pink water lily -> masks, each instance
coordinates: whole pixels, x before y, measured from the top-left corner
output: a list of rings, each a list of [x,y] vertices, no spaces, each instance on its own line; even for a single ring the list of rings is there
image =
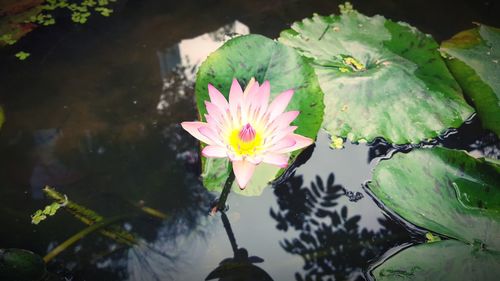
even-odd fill
[[[204,101],[208,112],[205,116],[207,122],[182,122],[182,127],[196,138],[208,145],[202,150],[202,155],[206,157],[221,158],[228,157],[232,163],[233,170],[240,189],[244,189],[250,180],[257,165],[263,162],[284,168],[288,166],[289,152],[311,145],[314,140],[294,133],[297,127],[289,125],[299,115],[299,111],[284,112],[293,95],[293,90],[288,90],[281,93],[269,105],[270,91],[270,84],[267,80],[261,85],[252,78],[243,92],[237,80],[233,80],[229,95],[229,102],[216,88],[209,84],[208,89],[210,101]]]

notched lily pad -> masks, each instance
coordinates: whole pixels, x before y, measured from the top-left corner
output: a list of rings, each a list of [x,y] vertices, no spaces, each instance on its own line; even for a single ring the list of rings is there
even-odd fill
[[[323,112],[323,95],[312,67],[307,63],[306,59],[298,54],[295,50],[280,43],[260,35],[247,35],[237,37],[230,40],[207,58],[198,71],[195,90],[197,106],[201,121],[206,111],[204,101],[209,100],[208,89],[208,83],[212,84],[224,94],[227,100],[232,79],[236,78],[243,87],[253,76],[260,84],[269,79],[271,87],[271,99],[287,89],[294,89],[295,93],[286,111],[299,110],[300,114],[292,124],[299,127],[295,133],[315,139],[322,122]],[[221,191],[228,176],[228,159],[207,159],[203,158],[203,184],[209,191]],[[284,170],[274,166],[260,163],[256,168],[253,176],[245,190],[241,191],[235,183],[233,186],[233,190],[244,195],[253,196],[260,195],[269,182],[275,179]],[[295,158],[299,152],[294,152],[290,160],[290,164]]]
[[[475,249],[469,245],[453,240],[433,242],[410,247],[392,256],[373,269],[371,273],[377,281],[385,281],[400,280],[415,281],[420,280],[425,281],[429,280],[454,281],[468,281],[473,280],[490,281],[497,280],[500,273],[500,254],[497,252],[492,252]]]
[[[491,27],[484,25],[480,25],[476,28],[463,31],[457,34],[450,39],[442,43],[441,48],[446,57],[446,61],[451,71],[463,89],[465,93],[471,100],[476,108],[484,128],[490,129],[498,135],[500,135],[500,29]]]
[[[462,241],[496,251],[500,250],[500,240],[497,236],[500,232],[500,165],[484,159],[476,159],[465,152],[436,147],[432,149],[419,149],[406,154],[398,153],[389,160],[383,160],[375,168],[372,179],[368,186],[375,196],[387,207],[408,221],[418,226],[428,229],[433,232],[448,236]]]
[[[423,140],[435,137],[450,127],[458,127],[473,113],[473,109],[465,102],[459,86],[448,70],[438,51],[438,45],[431,37],[404,23],[397,23],[380,16],[367,17],[354,10],[349,10],[340,15],[322,16],[316,15],[293,24],[291,28],[282,32],[279,41],[298,50],[301,54],[311,60],[324,94],[325,112],[323,126],[331,135],[345,137],[353,141],[365,140],[370,141],[377,137],[382,137],[390,142],[399,144],[418,143]]]

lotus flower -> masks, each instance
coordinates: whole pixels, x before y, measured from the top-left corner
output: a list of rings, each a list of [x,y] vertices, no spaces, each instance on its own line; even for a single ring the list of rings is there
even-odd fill
[[[299,115],[299,111],[292,111],[284,112],[293,95],[293,90],[288,90],[281,93],[269,105],[270,91],[270,84],[267,80],[261,85],[252,78],[243,92],[237,80],[233,79],[229,95],[229,103],[225,98],[216,88],[209,84],[208,89],[210,101],[204,101],[208,112],[205,116],[207,122],[181,122],[182,127],[196,138],[207,144],[202,151],[202,156],[214,158],[223,158],[228,157],[232,163],[233,170],[239,187],[243,190],[250,180],[257,165],[263,162],[284,168],[288,166],[289,152],[311,145],[314,140],[294,133],[297,127],[289,125]]]

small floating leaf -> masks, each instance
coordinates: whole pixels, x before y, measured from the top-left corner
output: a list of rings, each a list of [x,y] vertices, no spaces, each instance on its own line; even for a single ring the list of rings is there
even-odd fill
[[[46,219],[47,217],[43,212],[42,210],[37,210],[32,216],[32,224],[38,225],[36,224],[38,224],[42,221]]]
[[[346,137],[355,142],[361,139],[371,141],[381,136],[390,142],[399,144],[416,143],[429,138],[433,138],[451,127],[458,127],[473,113],[473,109],[465,102],[459,86],[448,70],[438,50],[438,45],[431,37],[404,23],[397,23],[380,16],[367,17],[352,9],[352,5],[347,3],[341,7],[342,15],[321,16],[317,15],[292,24],[292,28],[281,32],[279,41],[298,50],[301,54],[311,60],[324,94],[325,114],[322,126],[332,135]]]
[[[339,7],[340,12],[343,14],[352,13],[350,12],[355,12],[355,11],[352,4],[349,2],[345,2],[344,4],[340,4]]]
[[[376,281],[391,281],[395,280],[420,281],[434,280],[447,281],[468,281],[473,280],[490,281],[497,280],[500,275],[500,254],[497,252],[491,252],[482,250],[476,251],[471,246],[455,240],[447,240],[433,243],[427,243],[410,247],[390,257],[371,271]]]
[[[427,242],[427,243],[431,243],[439,241],[441,241],[441,238],[439,236],[432,234],[434,233],[429,232],[428,231],[425,235]]]
[[[62,205],[56,202],[53,202],[53,203],[47,206],[43,210],[38,210],[31,216],[32,220],[32,224],[36,225],[47,218],[47,216],[54,216],[61,206]]]
[[[465,94],[469,96],[476,108],[479,116],[484,127],[500,135],[500,33],[500,29],[495,28],[484,25],[480,25],[476,28],[460,32],[448,40],[442,43],[441,49],[446,55],[446,61],[451,71],[464,90]]]
[[[81,5],[91,7],[95,6],[98,3],[93,0],[84,0]]]
[[[5,44],[12,45],[16,43],[17,42],[12,36],[12,34],[3,34],[1,35],[0,36],[0,41],[6,42],[5,43]]]
[[[497,235],[500,231],[500,166],[484,159],[476,159],[465,152],[436,147],[432,149],[418,149],[407,154],[397,153],[391,159],[381,161],[374,170],[372,181],[368,183],[369,188],[384,205],[408,221],[433,232],[452,237],[470,244],[483,244],[487,249],[500,250],[500,240]]]
[[[31,54],[23,51],[21,51],[15,54],[17,55],[15,55],[19,60],[23,60],[27,59],[30,55]]]
[[[94,9],[98,12],[100,12],[101,15],[106,17],[110,16],[113,11],[112,9],[102,7],[98,7]]]
[[[195,92],[199,115],[203,117],[206,112],[204,101],[209,100],[208,89],[208,83],[213,84],[227,99],[232,79],[236,78],[244,87],[253,76],[260,84],[269,79],[271,86],[271,99],[275,97],[280,93],[289,89],[294,89],[295,93],[286,111],[299,110],[300,114],[292,124],[298,127],[295,133],[315,139],[322,121],[323,111],[323,94],[320,89],[314,71],[304,58],[299,55],[295,50],[263,36],[257,35],[248,35],[234,38],[230,40],[207,58],[198,71]],[[204,185],[207,189],[221,191],[229,174],[227,167],[228,159],[203,159],[203,179]],[[283,170],[276,166],[265,164],[259,164],[256,168],[255,173],[246,188],[242,192],[234,183],[233,190],[244,195],[253,196],[260,195],[269,182],[275,179]],[[290,158],[291,163],[299,152],[295,152]]]
[[[339,137],[333,136],[331,138],[331,142],[330,147],[336,149],[342,149],[343,147],[343,139]]]

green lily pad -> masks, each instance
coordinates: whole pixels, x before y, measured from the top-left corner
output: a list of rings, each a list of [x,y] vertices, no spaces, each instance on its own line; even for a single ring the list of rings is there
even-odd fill
[[[418,149],[407,154],[397,153],[389,160],[383,160],[376,167],[373,173],[372,181],[368,183],[368,187],[384,205],[408,221],[420,227],[426,228],[433,232],[448,236],[472,244],[483,244],[488,249],[500,250],[500,240],[497,236],[500,232],[500,165],[484,159],[476,159],[465,152],[436,147],[431,149]]]
[[[290,29],[282,31],[279,41],[298,50],[304,56],[311,59],[321,87],[324,93],[325,113],[323,127],[333,136],[346,137],[352,141],[371,141],[377,137],[382,137],[389,142],[398,144],[415,143],[437,136],[448,128],[460,126],[473,112],[462,96],[461,89],[448,70],[438,50],[438,45],[431,37],[404,23],[397,23],[380,16],[368,17],[352,10],[348,10],[340,15],[322,16],[316,15],[293,24]]]
[[[500,29],[495,28],[484,25],[480,25],[476,28],[460,32],[448,40],[443,42],[440,49],[446,54],[446,61],[452,73],[464,90],[465,94],[470,98],[477,110],[479,116],[484,127],[500,135]]]
[[[455,240],[447,240],[443,241],[423,244],[407,248],[391,257],[375,268],[371,273],[377,281],[391,281],[396,280],[415,281],[419,280],[424,281],[433,280],[448,281],[468,281],[473,280],[490,281],[497,280],[500,275],[500,254],[497,252],[492,252],[475,249],[471,246]]]
[[[35,281],[40,280],[46,275],[46,268],[43,259],[35,253],[21,249],[0,249],[0,280],[9,281]]]
[[[269,79],[271,86],[271,99],[287,89],[294,89],[295,93],[286,111],[297,110],[301,112],[297,118],[292,124],[299,127],[295,133],[315,139],[321,125],[323,114],[323,95],[312,67],[307,63],[306,59],[301,56],[293,49],[263,36],[257,35],[238,36],[230,40],[208,57],[200,67],[197,76],[195,91],[198,110],[202,121],[206,112],[204,101],[209,100],[208,89],[208,83],[212,84],[228,98],[231,82],[235,77],[243,87],[253,76],[260,84]],[[208,190],[222,190],[224,183],[228,176],[228,159],[203,159],[203,183]],[[233,190],[244,195],[253,196],[260,195],[269,182],[274,179],[284,171],[276,166],[260,164],[257,167],[253,176],[245,190],[240,190],[234,183]],[[291,163],[299,152],[295,152],[290,159]]]

